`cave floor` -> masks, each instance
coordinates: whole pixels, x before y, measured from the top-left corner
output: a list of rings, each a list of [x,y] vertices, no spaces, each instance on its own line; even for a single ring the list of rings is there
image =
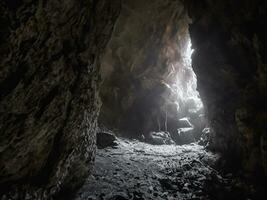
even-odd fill
[[[132,199],[136,200],[147,199],[225,199],[251,199],[242,191],[245,186],[233,179],[231,174],[222,175],[214,169],[215,163],[219,159],[219,155],[207,151],[201,146],[194,144],[180,146],[172,145],[152,145],[133,140],[117,139],[118,146],[114,147],[109,147],[105,149],[98,149],[97,152],[94,172],[88,179],[84,185],[78,192],[75,199],[80,200],[90,199],[109,200],[115,200]],[[253,190],[253,188],[247,189],[245,190]]]

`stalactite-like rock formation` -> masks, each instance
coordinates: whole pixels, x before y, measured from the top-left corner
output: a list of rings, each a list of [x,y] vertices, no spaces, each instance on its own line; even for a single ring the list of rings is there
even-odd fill
[[[45,198],[64,190],[73,189],[82,183],[83,179],[87,176],[94,158],[95,146],[95,132],[100,104],[98,92],[99,78],[99,59],[104,48],[109,39],[115,21],[120,9],[120,1],[71,0],[65,1],[56,0],[42,1],[8,1],[0,2],[0,30],[1,36],[0,53],[0,176],[1,192],[17,184],[21,195],[16,198],[25,198],[21,190],[25,190],[34,198]],[[34,187],[39,188],[37,192]],[[18,184],[22,183],[23,188]]]

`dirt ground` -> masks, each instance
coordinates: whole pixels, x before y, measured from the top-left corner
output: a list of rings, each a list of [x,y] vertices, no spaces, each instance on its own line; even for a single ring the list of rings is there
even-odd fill
[[[117,147],[110,147],[103,149],[98,149],[97,152],[95,166],[93,174],[89,177],[84,186],[80,189],[75,198],[77,200],[126,200],[130,199],[135,200],[171,200],[176,199],[180,200],[187,199],[203,199],[207,200],[212,199],[229,199],[262,199],[252,185],[243,182],[236,178],[230,173],[223,175],[215,169],[215,165],[220,156],[207,151],[201,146],[196,144],[182,145],[152,145],[134,140],[122,139],[117,139]]]

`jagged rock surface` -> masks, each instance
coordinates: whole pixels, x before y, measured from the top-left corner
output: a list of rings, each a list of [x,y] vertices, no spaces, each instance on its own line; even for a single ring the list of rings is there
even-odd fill
[[[0,177],[1,193],[10,186],[19,188],[13,197],[18,199],[29,198],[46,198],[63,190],[73,189],[82,183],[83,179],[87,176],[94,158],[95,150],[95,133],[100,105],[98,92],[99,78],[99,58],[107,42],[120,9],[120,1],[70,0],[66,1],[56,0],[40,1],[0,1],[0,28],[1,34],[0,53]],[[24,186],[20,187],[20,181]],[[28,195],[24,196],[27,191]]]
[[[196,50],[193,56],[193,67],[198,79],[198,89],[206,109],[210,124],[215,133],[210,141],[212,148],[223,152],[232,163],[236,161],[241,161],[242,167],[249,171],[258,173],[264,169],[267,175],[267,158],[266,150],[267,142],[266,138],[267,122],[267,65],[266,61],[267,49],[267,34],[266,30],[267,22],[267,5],[266,1],[254,0],[234,1],[228,0],[222,1],[218,0],[214,1],[192,1],[188,0],[188,6],[189,14],[192,18],[193,22],[190,26],[190,32],[193,46]]]

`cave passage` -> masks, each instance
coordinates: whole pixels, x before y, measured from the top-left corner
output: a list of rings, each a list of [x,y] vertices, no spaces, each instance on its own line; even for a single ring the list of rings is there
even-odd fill
[[[219,200],[225,199],[248,200],[266,199],[267,193],[267,48],[267,0],[76,0],[1,0],[0,5],[0,200],[51,200],[55,199],[102,200]]]
[[[184,43],[181,49],[181,59],[172,61],[172,68],[176,69],[176,80],[171,86],[173,92],[175,97],[174,100],[176,106],[177,112],[177,119],[178,117],[177,126],[177,132],[172,134],[172,136],[177,144],[184,144],[192,142],[196,142],[204,139],[200,137],[205,131],[209,129],[207,122],[205,119],[204,108],[202,101],[197,90],[197,79],[196,75],[193,70],[192,65],[192,55],[195,49],[192,49],[192,45],[189,33],[185,34],[183,39]],[[180,142],[178,138],[176,134],[180,135]],[[165,131],[168,131],[167,127]]]
[[[204,106],[197,89],[198,81],[192,65],[192,55],[200,54],[198,49],[193,50],[189,31],[190,20],[186,14],[181,15],[179,19],[170,18],[166,23],[162,34],[151,31],[159,26],[144,10],[148,10],[153,13],[152,8],[147,5],[146,9],[140,11],[138,7],[125,3],[122,10],[121,16],[118,20],[112,38],[103,57],[101,68],[104,81],[101,91],[103,103],[99,123],[103,126],[98,130],[97,141],[98,147],[94,171],[74,198],[78,200],[89,199],[194,199],[244,199],[248,197],[257,198],[262,195],[263,187],[246,181],[218,163],[225,162],[220,153],[210,151],[210,141],[213,133],[206,118]],[[143,24],[135,15],[145,15]],[[202,60],[209,56],[204,54]],[[160,39],[160,44],[154,41]]]
[[[175,143],[179,145],[186,144],[200,140],[203,128],[208,128],[204,114],[204,107],[197,90],[197,77],[193,70],[191,57],[193,52],[189,30],[190,19],[185,12],[179,11],[179,17],[170,13],[174,12],[169,8],[165,11],[163,15],[155,16],[155,9],[160,5],[154,4],[145,4],[146,9],[140,9],[139,3],[133,4],[124,1],[121,14],[118,20],[110,41],[102,58],[100,71],[102,76],[103,82],[100,92],[103,104],[100,113],[99,124],[111,130],[119,130],[123,136],[141,139],[146,142],[156,144],[168,144]],[[145,15],[144,20],[141,24],[137,15]]]
[[[192,60],[191,58],[193,51],[189,33],[187,28],[186,34],[181,34],[180,43],[172,46],[164,46],[168,50],[163,53],[167,58],[170,51],[176,51],[180,56],[179,58],[170,56],[170,58],[166,68],[167,72],[163,81],[165,87],[164,92],[157,90],[150,95],[148,95],[150,99],[163,97],[164,104],[157,104],[153,105],[153,109],[163,111],[163,123],[160,119],[161,112],[156,112],[155,116],[157,122],[148,134],[143,133],[139,138],[137,133],[130,138],[121,130],[114,130],[111,125],[109,130],[107,127],[103,126],[99,128],[97,136],[97,146],[98,146],[93,173],[75,196],[76,200],[91,199],[178,199],[209,199],[233,197],[240,194],[237,190],[233,195],[226,187],[234,188],[231,182],[233,178],[232,174],[227,174],[227,178],[222,178],[221,173],[216,170],[216,163],[220,158],[219,154],[213,153],[205,150],[207,139],[201,137],[207,128],[205,122],[203,104],[199,96],[197,89],[197,79],[192,67]],[[174,120],[176,130],[170,134],[167,120]],[[224,192],[224,196],[218,195],[213,191]],[[168,105],[173,105],[170,110],[166,109]]]
[[[262,187],[248,182],[246,188],[239,185],[244,185],[244,180],[231,172],[220,168],[218,164],[222,159],[221,155],[209,150],[209,141],[212,133],[206,118],[203,103],[197,90],[197,77],[192,66],[192,54],[194,53],[189,32],[189,20],[181,22],[183,30],[177,32],[174,40],[168,33],[168,27],[165,34],[169,37],[162,39],[163,46],[157,53],[148,48],[144,53],[144,60],[137,55],[129,56],[127,61],[122,58],[121,51],[116,55],[116,44],[121,32],[116,34],[116,39],[112,38],[102,62],[102,68],[105,79],[103,89],[103,110],[101,111],[100,124],[105,124],[106,117],[110,118],[111,111],[117,114],[119,110],[126,113],[123,117],[130,120],[122,120],[118,122],[132,128],[131,136],[127,133],[128,129],[116,129],[116,119],[120,118],[120,115],[111,115],[116,118],[114,123],[104,125],[98,129],[97,140],[97,150],[94,170],[81,189],[77,192],[75,199],[79,200],[90,199],[112,199],[117,200],[140,199],[174,199],[203,199],[207,200],[222,199],[244,199],[248,196],[256,198],[261,195],[258,191],[262,191]],[[130,72],[126,69],[116,69],[117,65],[127,66],[131,59],[136,63],[148,65],[149,74],[140,69],[143,74],[140,78],[139,71],[135,72],[133,66]],[[158,76],[158,71],[154,72],[150,69],[155,66],[164,65],[164,76]],[[151,58],[157,61],[150,66],[146,59],[151,56],[151,51],[155,54]],[[125,26],[131,30],[131,24],[121,25],[120,18],[116,27]],[[152,41],[146,46],[151,47],[158,46]],[[247,188],[247,186],[253,188],[257,187],[257,192]],[[120,45],[129,42],[122,39]],[[135,31],[139,38],[143,34]],[[114,73],[105,70],[113,68]],[[104,94],[109,87],[108,96]],[[121,73],[119,77],[117,72],[124,72],[128,74]],[[125,81],[129,86],[124,88]],[[128,36],[133,40],[135,36]],[[166,58],[166,63],[161,61]],[[140,51],[147,47],[141,47]]]

